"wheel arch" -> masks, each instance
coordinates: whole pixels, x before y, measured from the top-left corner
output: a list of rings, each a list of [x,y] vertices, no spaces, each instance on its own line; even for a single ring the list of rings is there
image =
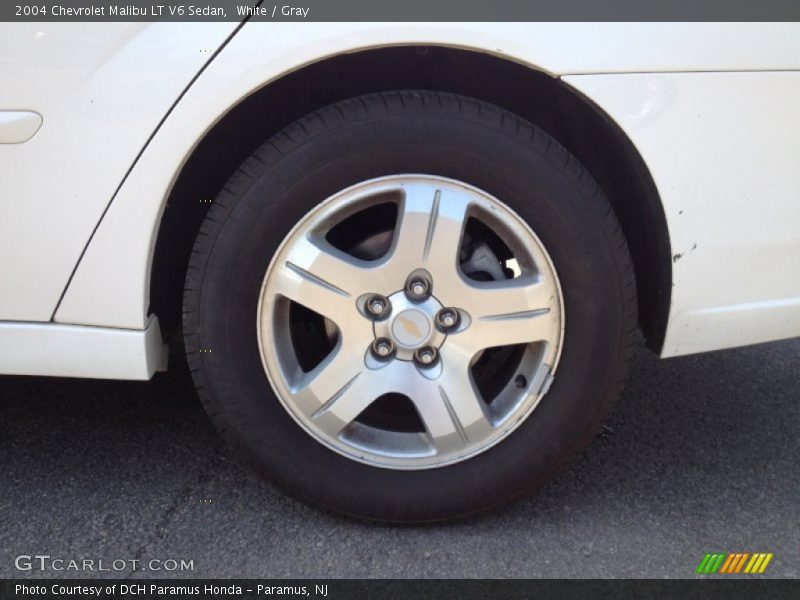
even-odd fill
[[[201,138],[175,178],[158,230],[150,277],[150,311],[156,314],[166,330],[179,326],[184,276],[192,245],[207,210],[197,210],[197,202],[182,202],[181,199],[214,198],[243,160],[272,135],[301,116],[328,104],[358,95],[396,89],[426,89],[456,93],[491,102],[531,121],[561,142],[591,172],[608,197],[618,217],[633,257],[639,300],[639,321],[649,346],[658,353],[662,347],[667,324],[672,283],[671,252],[666,220],[657,188],[643,159],[630,139],[600,107],[561,80],[523,64],[481,52],[442,46],[392,46],[333,56],[305,66],[267,84],[236,104]]]

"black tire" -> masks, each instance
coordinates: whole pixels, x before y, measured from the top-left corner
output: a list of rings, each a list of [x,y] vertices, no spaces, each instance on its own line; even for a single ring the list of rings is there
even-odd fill
[[[208,414],[226,439],[245,453],[262,472],[300,498],[343,513],[387,521],[419,522],[457,517],[484,510],[538,486],[570,462],[595,435],[623,387],[637,323],[635,282],[629,251],[613,210],[590,174],[560,144],[528,122],[496,106],[452,94],[423,91],[400,91],[363,96],[335,104],[302,118],[266,142],[237,171],[214,202],[197,237],[187,275],[184,302],[185,345],[194,380]],[[467,182],[501,199],[527,221],[549,252],[562,285],[566,326],[559,368],[550,390],[528,419],[499,444],[465,461],[435,469],[408,471],[377,468],[349,459],[323,446],[297,425],[274,394],[262,367],[257,338],[256,315],[260,289],[268,263],[286,234],[319,201],[357,182],[397,173],[433,174]]]

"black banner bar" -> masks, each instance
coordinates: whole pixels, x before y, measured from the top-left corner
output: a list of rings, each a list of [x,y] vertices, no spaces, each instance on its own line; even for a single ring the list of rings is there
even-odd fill
[[[394,22],[403,21],[418,22],[587,21],[591,22],[610,21],[638,22],[643,21],[800,21],[800,3],[796,0],[560,0],[405,0],[386,1],[368,0],[300,0],[284,2],[273,0],[204,0],[178,1],[151,0],[3,0],[0,4],[0,22],[109,22],[120,21],[141,22],[158,21],[177,22],[240,21],[247,17],[257,21],[294,22]]]
[[[752,600],[800,597],[800,580],[768,580],[742,577],[738,579],[730,578],[686,580],[373,580],[133,580],[93,579],[49,580],[0,580],[0,597],[4,600],[42,599],[79,600],[90,599],[161,600],[202,599],[221,598],[229,600],[245,599],[308,598],[315,600],[354,600],[363,598],[373,600],[472,600],[498,598],[511,600],[561,598],[594,600],[601,598],[674,599],[745,599]]]

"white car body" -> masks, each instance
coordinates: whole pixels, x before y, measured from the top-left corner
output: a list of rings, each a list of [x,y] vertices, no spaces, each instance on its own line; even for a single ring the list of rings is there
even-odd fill
[[[660,355],[667,357],[800,336],[800,24],[360,23],[51,24],[26,23],[0,25],[0,373],[131,379],[147,379],[167,364],[157,314],[150,314],[150,277],[161,218],[174,183],[204,135],[237,103],[267,85],[320,60],[368,49],[420,45],[449,47],[489,54],[559,79],[599,107],[629,139],[649,171],[662,204],[671,250],[671,293]]]

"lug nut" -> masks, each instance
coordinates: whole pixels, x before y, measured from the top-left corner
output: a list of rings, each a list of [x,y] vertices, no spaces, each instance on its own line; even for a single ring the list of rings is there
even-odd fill
[[[416,362],[423,366],[429,366],[433,364],[436,360],[437,356],[437,352],[435,348],[431,347],[424,347],[416,350],[414,354],[414,358]]]
[[[428,297],[430,290],[430,285],[428,281],[421,277],[411,277],[406,284],[406,294],[413,300],[422,300]]]
[[[375,356],[380,359],[386,359],[390,357],[394,350],[394,346],[390,339],[384,338],[377,338],[372,344],[372,351]]]
[[[366,309],[369,314],[377,318],[381,317],[389,312],[390,304],[388,298],[376,294],[369,298],[366,303]]]
[[[445,331],[453,329],[458,325],[459,319],[459,314],[457,310],[452,308],[443,308],[436,314],[436,321],[440,328]]]

